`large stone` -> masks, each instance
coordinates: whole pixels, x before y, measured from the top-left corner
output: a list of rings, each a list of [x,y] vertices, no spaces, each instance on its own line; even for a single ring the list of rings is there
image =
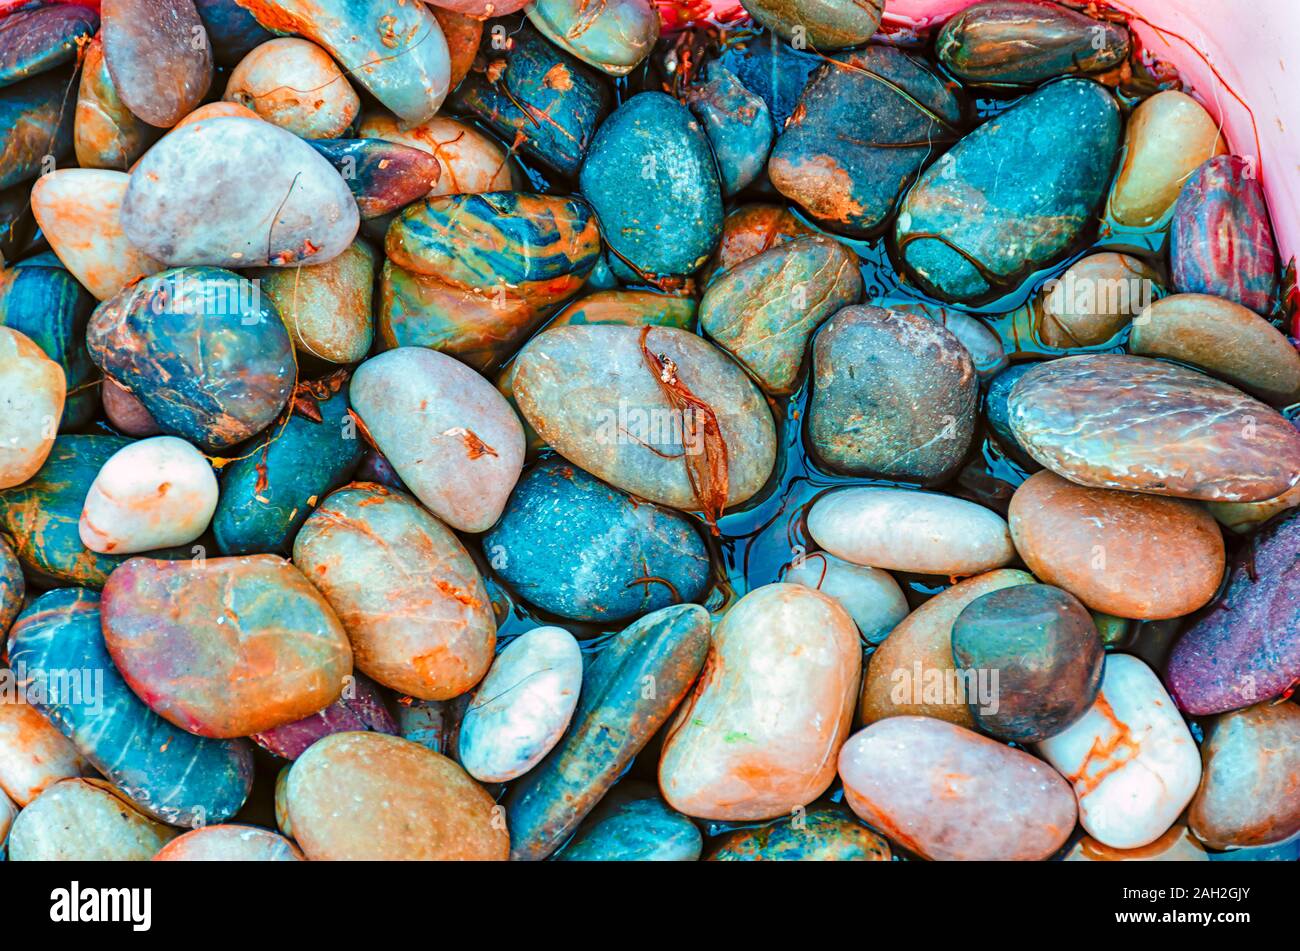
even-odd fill
[[[1078,801],[1080,823],[1089,834],[1108,847],[1123,849],[1140,848],[1158,839],[1170,828],[1191,800],[1201,776],[1200,760],[1195,741],[1154,672],[1140,658],[1114,652],[1106,657],[1100,692],[1090,709],[1072,725],[1039,745],[1040,753],[1073,784]]]
[[[1215,521],[1200,506],[1183,500],[1079,486],[1049,471],[1040,471],[1024,482],[1012,497],[1008,517],[1013,539],[1020,556],[1041,580],[1069,591],[1091,609],[1122,617],[1148,620],[1181,617],[1205,605],[1217,591],[1225,566],[1224,543]]]
[[[94,779],[69,779],[52,786],[18,815],[9,834],[8,849],[11,861],[66,861],[86,862],[147,861],[179,832],[144,815],[121,797],[108,783]]]
[[[1076,804],[1067,784],[1045,763],[1026,753],[963,728],[931,718],[906,716],[877,723],[851,737],[839,754],[839,772],[845,786],[845,800],[861,818],[905,848],[925,858],[935,860],[1031,861],[1047,859],[1067,841],[1075,825]]]
[[[850,731],[861,667],[861,649],[853,621],[835,600],[806,586],[777,583],[756,588],[731,607],[715,631],[709,659],[693,694],[683,705],[664,745],[659,764],[659,785],[669,806],[696,818],[731,821],[771,819],[807,805],[823,793],[834,779],[836,754]]]
[[[1110,354],[1088,354],[1040,363],[1017,383],[1010,396],[1009,420],[1018,442],[1042,465],[1078,484],[1209,501],[1259,501],[1276,497],[1300,480],[1300,432],[1273,410],[1232,387],[1195,371],[1149,358]]]
[[[808,437],[817,456],[830,467],[846,473],[932,485],[947,481],[961,464],[971,444],[976,423],[979,386],[970,354],[954,335],[937,322],[916,315],[864,306],[842,309],[820,330],[813,344],[813,394],[808,411]]]
[[[1072,249],[1093,222],[1110,179],[1120,133],[1119,108],[1107,88],[1088,80],[1066,79],[1042,87],[964,137],[947,154],[924,171],[902,203],[894,232],[903,268],[928,292],[943,299],[970,302],[983,301],[1013,287],[1020,279]]]

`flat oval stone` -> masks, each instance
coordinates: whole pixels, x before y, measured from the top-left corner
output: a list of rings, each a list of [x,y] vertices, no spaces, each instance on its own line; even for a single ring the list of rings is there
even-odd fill
[[[1161,91],[1140,102],[1129,117],[1125,135],[1124,158],[1109,198],[1109,211],[1118,223],[1131,227],[1147,227],[1160,220],[1174,204],[1184,184],[1202,162],[1227,150],[1217,123],[1201,104],[1183,92],[1171,89]]]
[[[335,167],[351,190],[362,219],[371,219],[393,213],[425,195],[435,187],[441,175],[441,165],[433,155],[422,150],[376,138],[314,139],[308,142]]]
[[[786,41],[798,41],[818,49],[836,49],[861,45],[871,38],[879,26],[884,6],[884,0],[748,0],[744,9],[758,21]]]
[[[40,265],[31,258],[11,268],[0,270],[0,324],[27,336],[64,370],[69,395],[65,398],[59,428],[66,431],[84,427],[98,411],[99,402],[92,381],[98,377],[85,345],[86,326],[95,305],[94,299],[52,254]]]
[[[714,861],[890,861],[892,857],[888,842],[858,821],[849,810],[840,805],[810,810],[791,819],[782,819],[765,826],[733,832],[724,837],[708,858]]]
[[[132,173],[122,208],[121,225],[129,241],[143,252],[169,265],[213,265],[223,267],[279,266],[328,262],[351,244],[359,225],[359,211],[348,186],[328,161],[300,139],[270,123],[238,117],[220,116],[187,124],[168,135],[146,153]],[[259,169],[257,189],[248,189],[242,176],[247,168]],[[241,200],[230,201],[233,188]]]
[[[66,108],[64,100],[71,77],[59,70],[40,74],[33,78],[0,90],[0,127],[7,131],[0,141],[0,190],[36,178],[45,170],[46,156],[53,156],[57,164],[73,153],[74,109]]]
[[[709,647],[709,614],[699,605],[674,605],[645,615],[604,645],[584,672],[581,696],[569,730],[544,761],[511,786],[505,801],[511,837],[511,857],[516,860],[542,860],[556,850],[574,831],[656,733],[685,696],[703,666]]]
[[[610,0],[593,9],[583,0],[537,0],[525,8],[526,16],[549,41],[614,77],[626,75],[649,55],[660,35],[660,20],[657,7],[651,0]]]
[[[1234,388],[1195,371],[1149,358],[1110,354],[1087,354],[1041,363],[1019,380],[1009,398],[1009,421],[1018,441],[1037,462],[1078,484],[1209,501],[1260,501],[1278,496],[1300,480],[1300,433],[1278,413]]]
[[[302,719],[337,700],[352,669],[352,653],[343,627],[324,598],[291,563],[271,554],[237,558],[213,558],[196,564],[132,559],[113,572],[103,592],[104,642],[125,679],[156,713],[190,733],[217,738],[247,736]]]
[[[93,8],[77,4],[63,3],[24,9],[10,9],[0,23],[0,86],[7,86],[76,59],[80,48],[95,34],[99,24],[99,16]]]
[[[205,29],[192,0],[101,0],[103,45],[106,63],[118,95],[133,114],[156,127],[169,128],[200,104],[207,93],[213,78],[212,56]]]
[[[31,191],[32,210],[44,236],[65,266],[98,300],[108,299],[133,282],[164,269],[164,264],[135,249],[122,231],[119,219],[130,179],[125,173],[101,169],[71,168],[56,170],[38,179]]]
[[[1300,354],[1287,337],[1267,320],[1247,308],[1222,298],[1198,294],[1176,294],[1154,302],[1135,320],[1129,343],[1130,351],[1137,354],[1171,359],[1192,365],[1245,390],[1274,406],[1286,406],[1300,400]]]
[[[1179,195],[1169,229],[1170,274],[1176,291],[1214,295],[1236,302],[1260,314],[1270,316],[1277,288],[1276,272],[1279,262],[1266,200],[1253,161],[1236,156],[1217,156],[1204,163],[1191,174]]]
[[[968,575],[1009,564],[1015,554],[1006,522],[997,514],[974,503],[946,495],[882,486],[863,486],[837,490],[817,500],[808,516],[808,530],[821,547],[846,561],[879,568],[944,575]]]
[[[407,123],[423,123],[437,112],[449,90],[450,62],[447,43],[430,9],[424,3],[401,0],[236,0],[264,27],[275,32],[300,35],[324,47],[344,70],[380,102]]]
[[[292,841],[270,830],[248,825],[222,824],[189,831],[168,843],[153,856],[153,861],[239,861],[304,861],[305,857]]]
[[[0,792],[19,806],[26,806],[46,789],[59,781],[88,774],[89,770],[85,760],[67,738],[33,705],[27,702],[20,692],[16,702],[9,700],[0,704]],[[11,671],[5,671],[5,681],[15,676]]]
[[[978,677],[973,685],[958,673],[952,654],[952,630],[955,620],[969,604],[992,591],[1035,582],[1029,573],[1013,569],[996,570],[960,581],[928,600],[897,625],[870,658],[862,683],[859,718],[864,725],[895,716],[927,716],[974,729],[976,724],[969,707],[982,701],[987,705],[997,696],[991,690],[981,699]]]
[[[512,641],[495,659],[490,670],[478,687],[461,721],[458,743],[459,760],[469,774],[482,782],[507,782],[528,772],[556,745],[567,728],[578,701],[583,672],[583,658],[577,642],[570,633],[559,627],[534,628]]]
[[[899,257],[908,274],[928,293],[946,300],[981,302],[1011,287],[1029,272],[1047,264],[1071,248],[1090,226],[1107,188],[1119,140],[1120,124],[1118,105],[1106,88],[1089,80],[1065,79],[1040,88],[962,138],[943,158],[923,172],[902,203],[895,229]]]
[[[122,434],[135,437],[144,437],[158,435],[161,431],[153,417],[139,400],[127,390],[110,378],[102,378],[101,393],[105,416],[110,424]]]
[[[570,275],[584,278],[595,264],[600,251],[600,236],[591,207],[581,199],[513,192],[440,196],[410,206],[390,225],[385,244],[388,257],[393,264],[416,273],[432,276],[451,285],[489,295],[501,287],[532,301],[549,301],[559,293],[566,297],[574,288],[564,278]]]
[[[345,374],[335,374],[307,385],[305,400],[319,415],[319,420],[295,411],[283,426],[244,451],[243,456],[222,470],[221,493],[212,524],[218,550],[225,555],[275,553],[288,555],[297,531],[325,495],[346,483],[362,459],[364,444],[349,413]]]
[[[1277,698],[1289,690],[1300,676],[1300,582],[1295,569],[1297,549],[1300,545],[1300,515],[1294,510],[1264,526],[1237,557],[1224,592],[1175,644],[1166,671],[1167,682],[1179,708],[1194,717],[1223,712]]]
[[[936,52],[941,63],[962,81],[983,85],[1033,85],[1058,76],[1105,71],[1123,63],[1130,51],[1130,34],[1123,25],[1095,19],[1055,3],[1025,2],[1021,0],[995,0],[966,7],[945,22],[936,39]]]
[[[343,693],[333,703],[311,716],[253,735],[251,739],[264,749],[284,759],[295,760],[312,745],[324,737],[342,732],[371,731],[398,736],[399,728],[386,706],[379,687],[363,675],[354,673],[345,679]]]
[[[699,273],[699,286],[706,287],[728,270],[747,259],[802,235],[810,235],[816,233],[782,205],[760,204],[743,204],[734,209],[724,218],[721,238],[710,260]]]
[[[573,463],[614,486],[649,501],[687,510],[701,509],[682,457],[683,451],[703,451],[695,442],[695,424],[670,404],[655,372],[649,368],[641,348],[641,327],[590,325],[552,328],[536,336],[516,358],[512,389],[523,416],[551,446]],[[667,356],[675,365],[679,382],[714,411],[727,453],[728,491],[726,505],[737,505],[755,495],[767,481],[775,463],[776,439],[771,414],[761,393],[740,368],[721,351],[689,332],[670,328],[652,328],[645,341],[652,354]]]
[[[1138,849],[1113,849],[1088,836],[1081,838],[1061,860],[1066,861],[1179,861],[1208,862],[1211,858],[1185,825],[1176,824],[1160,838],[1148,845]]]
[[[147,861],[178,832],[140,813],[115,792],[109,784],[97,779],[68,779],[51,787],[17,816],[9,833],[8,848],[10,861]]]
[[[842,472],[931,485],[947,481],[964,460],[974,434],[979,394],[978,379],[969,353],[952,333],[934,321],[915,315],[868,306],[842,309],[824,325],[813,342],[813,392],[808,411],[808,437],[817,456],[829,467]]]
[[[734,356],[769,393],[782,394],[793,392],[809,339],[826,318],[861,299],[863,284],[856,254],[840,242],[819,235],[797,239],[752,257],[728,271],[708,288],[699,306],[700,325],[711,338]]]
[[[718,62],[708,66],[709,77],[707,81],[688,90],[687,102],[692,112],[702,124],[717,158],[724,197],[731,197],[751,184],[763,173],[773,141],[774,130],[769,109],[762,98],[751,92],[729,71]]]
[[[1204,769],[1201,785],[1189,809],[1188,820],[1193,832],[1211,848],[1224,849],[1266,845],[1284,841],[1300,831],[1300,803],[1293,794],[1300,779],[1300,707],[1293,703],[1284,702],[1259,705],[1218,716],[1208,731],[1202,750]]]
[[[117,451],[130,444],[130,440],[108,435],[69,435],[57,437],[45,463],[32,478],[16,487],[0,492],[0,529],[12,538],[15,552],[25,567],[37,577],[65,584],[101,588],[111,571],[128,556],[95,553],[86,548],[79,536],[79,518],[90,487],[104,463]],[[166,557],[174,551],[156,553],[158,557]]]
[[[1105,661],[1100,692],[1091,708],[1077,722],[1039,745],[1039,751],[1075,787],[1081,825],[1094,838],[1111,848],[1137,848],[1155,841],[1169,829],[1193,797],[1201,776],[1200,758],[1194,740],[1154,672],[1135,656],[1109,653]]]
[[[384,349],[404,347],[426,347],[452,356],[482,373],[497,365],[520,345],[549,308],[530,302],[502,283],[482,288],[453,287],[436,277],[409,271],[386,259],[382,269],[376,318],[380,339]],[[553,286],[574,287],[578,281],[570,274],[554,282]]]
[[[124,680],[108,653],[102,631],[99,593],[80,588],[61,588],[42,595],[29,605],[10,632],[10,661],[15,668],[22,669],[42,688],[57,686],[57,679],[71,671],[93,671],[93,687],[101,703],[85,703],[70,690],[42,689],[35,705],[99,772],[143,811],[166,823],[189,827],[224,821],[240,811],[254,781],[252,749],[245,740],[211,740],[180,731],[149,709]]]
[[[0,490],[23,484],[38,472],[49,456],[63,411],[67,387],[63,369],[52,360],[26,335],[7,327],[0,327],[0,406],[5,420],[0,428]]]
[[[684,702],[665,742],[659,764],[659,785],[669,806],[696,818],[731,821],[771,819],[805,806],[822,794],[833,781],[835,756],[850,731],[861,668],[861,650],[853,621],[837,601],[806,586],[776,583],[757,588],[732,605],[717,628],[705,670],[692,695]]]
[[[978,597],[964,608],[952,625],[952,649],[955,662],[964,674],[977,678],[983,672],[997,677],[997,697],[987,706],[977,697],[970,698],[971,714],[980,728],[1000,739],[1023,744],[1037,742],[1058,733],[1080,718],[1095,701],[1102,677],[1103,645],[1090,614],[1070,593],[1048,585],[1028,584],[999,589]]]
[[[1158,273],[1138,257],[1114,252],[1101,252],[1088,255],[1071,265],[1061,276],[1047,281],[1035,301],[1037,338],[1046,346],[1061,349],[1096,346],[1108,343],[1148,306],[1161,291]]]
[[[508,142],[522,137],[519,152],[570,178],[577,174],[598,127],[610,110],[613,97],[600,73],[543,38],[533,27],[524,22],[510,35],[509,49],[498,49],[495,39],[483,44],[475,61],[452,100],[457,109],[473,115]],[[593,11],[597,18],[606,7]]]
[[[441,165],[442,173],[429,192],[429,196],[505,191],[513,189],[514,177],[507,153],[501,145],[471,125],[448,117],[436,116],[420,124],[404,128],[392,116],[374,115],[362,119],[357,133],[364,138],[375,138],[423,150],[434,156]]]
[[[1182,500],[1079,486],[1049,471],[1038,472],[1025,481],[1011,498],[1008,519],[1018,554],[1041,580],[1069,591],[1091,609],[1122,617],[1149,620],[1182,617],[1204,606],[1216,593],[1225,567],[1224,543],[1217,526],[1201,506]]]
[[[824,552],[816,552],[795,563],[786,571],[780,580],[816,589],[838,601],[855,621],[862,636],[870,643],[880,643],[911,610],[898,584],[889,573],[875,568],[856,565]]]
[[[1067,841],[1075,826],[1076,804],[1068,786],[1056,772],[1035,757],[955,725],[930,718],[905,716],[879,722],[852,736],[839,754],[839,773],[844,783],[846,803],[864,820],[912,852],[932,860],[1036,861],[1048,858]]]
[[[901,197],[939,144],[952,141],[954,126],[962,120],[962,105],[948,84],[915,59],[892,47],[875,46],[831,58],[812,73],[797,106],[780,132],[767,167],[772,186],[829,229],[855,236],[869,236],[880,230],[896,210]]]
[[[370,350],[373,339],[373,288],[378,262],[377,252],[365,241],[358,238],[338,256],[325,263],[292,268],[268,268],[253,275],[284,321],[298,351],[334,363],[350,363],[363,360]]]
[[[618,261],[614,271],[642,279],[688,275],[704,264],[719,240],[723,215],[720,179],[708,139],[688,109],[663,92],[644,92],[627,99],[597,130],[579,177],[580,191],[598,214],[602,235]]]
[[[265,429],[280,413],[293,390],[295,373],[291,339],[278,313],[253,282],[221,268],[195,267],[170,269],[137,282],[99,306],[89,324],[85,341],[92,358],[105,372],[138,397],[163,430],[205,448],[222,451]]]
[[[0,642],[6,637],[10,626],[23,606],[25,593],[25,581],[19,561],[5,538],[0,537]]]
[[[617,786],[596,808],[561,852],[555,856],[555,861],[697,861],[702,850],[703,839],[698,827],[691,819],[669,808],[648,784],[626,781]],[[621,795],[626,787],[633,787],[635,791],[632,795]]]
[[[187,442],[167,435],[134,442],[115,453],[101,468],[87,495],[79,522],[80,539],[89,550],[107,554],[132,554],[194,542],[206,531],[218,501],[218,483],[208,460]]]
[[[286,806],[293,837],[310,860],[505,860],[510,838],[491,797],[451,760],[408,740],[377,733],[337,733],[316,743],[295,762],[287,778]]]
[[[605,484],[560,458],[541,463],[521,478],[499,523],[483,539],[483,546],[498,576],[529,602],[562,617],[595,622],[620,622],[672,604],[700,600],[708,587],[711,571],[708,552],[693,522],[681,513],[633,498]]]
[[[523,431],[518,417],[502,395],[482,377],[452,357],[419,347],[403,347],[375,356],[357,368],[349,387],[350,400],[377,445],[412,492],[437,516],[461,531],[483,532],[497,521],[521,472],[525,448]]]
[[[84,169],[99,168],[127,171],[159,135],[159,129],[149,125],[131,112],[118,95],[106,65],[101,37],[97,34],[84,48],[81,74],[74,118],[74,147],[78,165]]]
[[[295,37],[278,37],[262,44],[247,54],[230,73],[223,99],[244,105],[269,122],[305,139],[334,138],[343,134],[351,125],[360,110],[360,98],[332,58],[315,43]]]
[[[380,683],[421,699],[448,699],[466,693],[485,675],[492,661],[496,626],[488,594],[474,561],[451,531],[404,494],[360,482],[334,493],[309,517],[294,542],[294,561],[330,602],[349,633],[357,668]]]

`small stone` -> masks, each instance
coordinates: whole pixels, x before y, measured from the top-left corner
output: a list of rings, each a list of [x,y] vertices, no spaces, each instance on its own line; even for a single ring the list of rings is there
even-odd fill
[[[292,841],[269,830],[247,825],[221,824],[192,830],[174,839],[156,853],[152,861],[239,861],[304,861],[305,857]]]
[[[255,734],[250,738],[264,749],[284,759],[295,760],[316,742],[326,736],[341,732],[372,731],[396,736],[400,731],[387,708],[380,688],[366,677],[355,672],[345,680],[343,694],[333,703],[311,716]]]
[[[771,0],[748,0],[744,8],[760,23],[787,42],[798,39],[817,49],[835,49],[861,45],[871,38],[879,26],[884,6],[883,0]]]
[[[1157,272],[1138,257],[1114,252],[1089,254],[1073,264],[1058,278],[1047,281],[1035,303],[1038,314],[1036,326],[1038,339],[1048,347],[1063,349],[1098,346],[1108,343],[1137,317],[1161,291]]]
[[[373,289],[378,260],[377,252],[364,240],[358,239],[329,262],[292,268],[269,268],[255,273],[260,289],[276,307],[291,335],[298,351],[334,363],[350,363],[363,360],[370,351],[373,340]]]
[[[752,184],[763,172],[773,143],[774,131],[769,110],[761,98],[750,91],[719,63],[709,65],[708,80],[690,89],[687,94],[687,102],[692,112],[702,124],[717,157],[724,196],[730,197]]]
[[[783,818],[763,827],[736,831],[725,836],[708,858],[712,861],[888,861],[892,858],[888,842],[865,826],[846,808],[838,806],[811,810],[798,816],[798,820]]]
[[[267,121],[303,138],[314,139],[336,138],[347,130],[360,110],[360,98],[326,51],[310,41],[294,37],[279,37],[262,44],[246,55],[230,73],[223,99],[244,105]]]
[[[838,601],[854,620],[863,638],[873,644],[879,644],[910,611],[907,600],[898,584],[888,572],[854,564],[824,552],[817,552],[806,556],[787,570],[780,580],[816,589]]]
[[[101,779],[66,779],[52,786],[23,810],[14,821],[8,839],[10,861],[67,861],[90,862],[115,861],[147,861],[179,832],[140,813]]]
[[[27,336],[7,327],[0,326],[0,407],[3,411],[3,421],[0,425],[0,490],[23,484],[39,471],[51,452],[63,409],[67,386],[63,370],[53,361]]]
[[[213,77],[212,54],[205,29],[192,0],[102,0],[102,40],[107,67],[118,95],[131,112],[153,126],[168,129],[200,104],[207,93]]]
[[[703,838],[699,829],[691,819],[669,808],[649,785],[632,781],[623,781],[600,803],[563,850],[554,857],[558,861],[697,861],[702,850]]]
[[[21,692],[16,702],[7,698],[0,705],[0,792],[21,807],[29,804],[46,789],[59,781],[91,774],[88,765],[72,743],[33,705],[24,701]],[[3,671],[6,677],[14,676],[11,671]]]
[[[583,0],[537,0],[524,8],[528,19],[553,43],[612,76],[625,76],[650,54],[660,34],[660,21],[657,5],[649,0],[608,0],[593,9]]]

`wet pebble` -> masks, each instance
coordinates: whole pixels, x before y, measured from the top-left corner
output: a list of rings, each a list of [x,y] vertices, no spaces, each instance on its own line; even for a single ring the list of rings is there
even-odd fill
[[[64,779],[76,778],[89,773],[88,766],[73,744],[34,706],[20,696],[16,702],[6,699],[0,706],[0,794],[4,794],[18,806],[26,806],[47,788]],[[13,672],[5,671],[6,677],[14,676]]]
[[[891,852],[888,842],[865,826],[845,807],[833,806],[813,809],[790,818],[782,819],[765,826],[733,832],[723,838],[707,858],[711,861],[891,861]]]
[[[118,95],[131,112],[153,126],[169,129],[199,104],[207,93],[213,77],[211,48],[205,29],[192,0],[102,0],[102,39],[106,64]]]
[[[5,422],[3,438],[0,442],[0,490],[23,484],[38,472],[51,452],[63,408],[67,386],[62,369],[27,336],[7,327],[0,327],[0,407],[4,409]]]
[[[717,157],[724,196],[732,196],[752,184],[764,171],[774,134],[770,113],[765,102],[739,82],[734,75],[718,64],[710,65],[708,80],[690,89],[686,100],[692,112],[702,124]]]
[[[335,258],[323,263],[292,268],[270,268],[258,271],[253,275],[284,321],[298,351],[334,363],[350,363],[365,359],[373,341],[373,289],[378,262],[377,252],[365,240],[357,239]]]
[[[780,580],[816,589],[838,601],[855,621],[862,636],[870,643],[880,643],[909,612],[908,603],[899,585],[889,573],[876,568],[857,565],[825,552],[814,552],[792,564]]]
[[[702,850],[703,839],[698,827],[693,821],[670,808],[647,785],[624,781],[597,807],[562,851],[554,857],[559,861],[697,861]],[[630,794],[624,793],[624,787],[632,787]]]
[[[338,137],[346,131],[359,112],[360,100],[350,83],[327,53],[314,43],[295,37],[279,37],[260,45],[245,56],[230,74],[223,98],[246,106],[267,121],[303,138],[313,139]]]
[[[69,861],[92,862],[115,861],[148,861],[169,841],[178,835],[178,831],[153,820],[138,811],[114,792],[109,784],[96,779],[67,779],[51,787],[19,813],[10,831],[8,843],[10,861]]]
[[[649,0],[608,0],[594,9],[584,0],[537,0],[524,8],[528,18],[547,39],[590,64],[613,76],[628,75],[651,51],[660,34],[660,20],[656,4]]]
[[[253,826],[232,824],[220,824],[190,831],[172,840],[155,854],[152,861],[239,861],[304,861],[304,856],[293,842],[274,832]]]

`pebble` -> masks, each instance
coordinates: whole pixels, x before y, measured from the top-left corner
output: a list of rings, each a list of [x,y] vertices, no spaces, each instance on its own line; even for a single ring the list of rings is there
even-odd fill
[[[685,701],[663,747],[659,767],[659,786],[670,807],[696,818],[731,821],[772,819],[808,805],[825,791],[835,777],[835,756],[850,730],[861,672],[861,649],[853,621],[835,599],[802,585],[776,583],[754,589],[730,608],[715,631],[709,660],[694,693]]]
[[[469,691],[484,675],[492,662],[496,625],[484,583],[473,560],[452,531],[403,493],[358,482],[328,496],[300,529],[293,547],[293,562],[321,590],[349,633],[357,668],[373,679],[402,693],[425,699],[449,699]]]
[[[97,34],[84,48],[81,73],[74,116],[73,143],[78,165],[84,169],[107,169],[126,172],[160,135],[160,130],[149,125],[131,112],[118,95],[105,61],[102,38]]]
[[[33,705],[24,701],[21,696],[0,703],[0,792],[20,807],[28,805],[47,788],[60,781],[88,774],[89,770],[85,761],[68,739]],[[5,678],[16,677],[13,671],[4,671]]]
[[[971,704],[988,706],[995,697],[990,683],[980,684],[978,677],[973,685],[959,675],[952,651],[952,626],[965,608],[977,599],[996,590],[1034,583],[1033,575],[1014,569],[1002,569],[981,574],[958,582],[925,602],[895,627],[871,657],[863,678],[859,711],[860,723],[869,724],[894,716],[923,716],[941,719],[973,730],[976,724],[970,709]],[[973,686],[973,697],[967,686]]]
[[[222,824],[192,830],[172,840],[157,852],[152,861],[239,861],[304,861],[305,857],[293,842],[272,831],[248,825]]]
[[[819,332],[813,344],[813,394],[808,411],[808,438],[818,457],[830,468],[848,474],[933,485],[949,480],[964,459],[973,438],[978,408],[979,385],[970,353],[950,331],[926,317],[868,306],[841,309]]]
[[[1075,827],[1076,807],[1068,785],[1053,769],[1033,756],[952,724],[926,717],[902,716],[876,723],[850,738],[839,755],[839,772],[844,784],[846,801],[863,820],[888,835],[896,843],[928,860],[1036,861],[1046,859],[1063,846]]]
[[[1176,201],[1184,184],[1202,163],[1226,150],[1219,126],[1201,104],[1185,93],[1170,89],[1156,93],[1138,104],[1129,117],[1125,136],[1124,157],[1109,199],[1109,211],[1119,224],[1129,227],[1148,227],[1162,219]]]
[[[1204,606],[1216,593],[1225,568],[1224,542],[1216,524],[1201,506],[1183,500],[1079,486],[1049,471],[1040,471],[1024,482],[1012,497],[1008,518],[1017,552],[1038,578],[1069,591],[1091,609],[1126,618],[1157,619],[1182,617]]]
[[[799,559],[786,570],[780,580],[809,587],[820,591],[840,603],[854,620],[862,637],[872,644],[879,644],[910,611],[907,600],[898,584],[888,572],[875,568],[857,565],[825,552],[815,552]]]
[[[105,586],[102,607],[104,640],[122,676],[155,712],[186,731],[202,736],[224,738],[248,736],[310,716],[338,698],[352,669],[352,654],[343,626],[324,599],[293,564],[271,554],[236,558],[214,558],[195,563],[132,559],[115,570]]]
[[[120,861],[148,861],[167,843],[179,834],[177,830],[155,821],[139,812],[114,792],[110,785],[100,780],[79,778],[63,780],[51,787],[19,813],[10,830],[8,844],[10,861],[66,861],[89,862]]]
[[[735,76],[719,64],[709,66],[709,79],[688,90],[686,101],[692,112],[701,123],[717,157],[724,197],[731,197],[755,182],[764,171],[774,138],[774,131],[769,110],[761,98],[747,89]]]
[[[1006,522],[994,512],[969,501],[936,493],[881,486],[859,486],[837,490],[824,496],[814,504],[808,516],[808,528],[814,540],[827,551],[856,565],[940,575],[970,575],[1007,565],[1015,554]]]
[[[31,478],[41,469],[52,449],[63,408],[67,388],[64,373],[29,337],[15,330],[0,326],[0,407],[4,410],[5,424],[0,449],[0,490],[20,485]]]
[[[816,49],[836,49],[861,45],[871,38],[879,26],[884,8],[884,0],[781,0],[749,0],[744,9],[783,40],[809,45]]]
[[[1201,785],[1189,809],[1188,820],[1194,834],[1209,847],[1221,850],[1274,844],[1288,839],[1300,831],[1300,803],[1293,794],[1300,782],[1300,708],[1293,702],[1262,704],[1218,716],[1208,730],[1202,749],[1204,769]]]
[[[542,627],[529,630],[513,641],[494,659],[491,669],[475,691],[460,726],[458,752],[460,762],[470,775],[482,782],[507,782],[528,772],[555,746],[568,726],[579,698],[583,672],[583,658],[575,637],[560,627]]]
[[[448,117],[436,116],[418,124],[405,127],[390,116],[373,115],[363,117],[358,127],[358,134],[364,138],[375,138],[419,149],[433,155],[441,165],[441,173],[428,196],[508,191],[514,187],[514,172],[505,150],[494,140],[471,125]]]
[[[250,738],[264,749],[283,759],[295,760],[313,744],[322,738],[337,733],[369,730],[390,735],[399,735],[399,728],[387,708],[380,688],[363,675],[354,672],[345,679],[342,694],[333,703],[316,713],[302,719],[254,735]]]
[[[261,293],[265,294],[282,318],[298,351],[332,363],[351,363],[363,360],[370,351],[374,335],[373,316],[373,290],[379,259],[375,249],[359,237],[341,253],[328,262],[291,268],[269,268],[255,273]]]
[[[101,0],[103,49],[108,71],[118,95],[131,112],[153,126],[169,129],[202,102],[212,82],[213,68],[211,49],[205,29],[193,3],[188,0]]]
[[[327,139],[339,137],[349,128],[360,110],[360,99],[337,65],[324,50],[312,42],[294,37],[279,37],[263,43],[248,53],[230,73],[223,99],[244,105],[265,120],[300,137],[308,139]]]
[[[1162,290],[1157,272],[1140,258],[1116,252],[1102,252],[1087,255],[1067,268],[1058,279],[1048,279],[1035,303],[1037,314],[1036,331],[1040,342],[1050,348],[1067,349],[1105,345],[1125,329]]]
[[[721,840],[708,857],[711,861],[891,861],[892,855],[887,840],[868,829],[844,806],[831,806],[798,812],[791,818],[778,820],[768,825],[729,833]]]
[[[651,51],[660,35],[660,21],[657,5],[649,0],[608,0],[594,9],[584,0],[537,0],[524,8],[528,19],[551,42],[612,76],[627,76]]]
[[[1158,840],[1174,823],[1194,795],[1201,776],[1200,757],[1189,730],[1154,672],[1138,657],[1113,653],[1106,657],[1099,696],[1080,720],[1040,744],[1039,751],[1073,786],[1078,800],[1080,824],[1094,839],[1112,848],[1133,850]]]
[[[555,859],[561,861],[697,861],[701,853],[704,839],[692,820],[669,808],[648,784],[625,779],[596,808]]]
[[[509,839],[499,811],[488,794],[453,761],[408,740],[377,733],[344,733],[328,736],[311,747],[292,765],[285,788],[285,806],[293,837],[309,860],[385,861],[438,860],[505,860]]]
[[[456,359],[419,347],[402,347],[368,359],[357,368],[349,386],[350,401],[375,443],[418,499],[436,515],[458,531],[483,532],[497,521],[521,473],[525,447],[523,429],[513,409],[491,384]]]
[[[1300,432],[1273,410],[1232,387],[1196,371],[1144,357],[1110,354],[1087,354],[1041,363],[1019,380],[1010,396],[1009,421],[1018,441],[1037,462],[1078,484],[1208,501],[1258,502],[1281,495],[1300,478]]]
[[[978,696],[967,699],[977,726],[999,739],[1022,744],[1039,742],[1060,732],[1081,717],[1095,700],[1102,675],[1103,645],[1091,615],[1070,593],[1049,585],[1027,584],[994,590],[974,600],[964,608],[952,625],[952,654],[959,669],[969,677],[996,676],[996,697],[986,705]]]

